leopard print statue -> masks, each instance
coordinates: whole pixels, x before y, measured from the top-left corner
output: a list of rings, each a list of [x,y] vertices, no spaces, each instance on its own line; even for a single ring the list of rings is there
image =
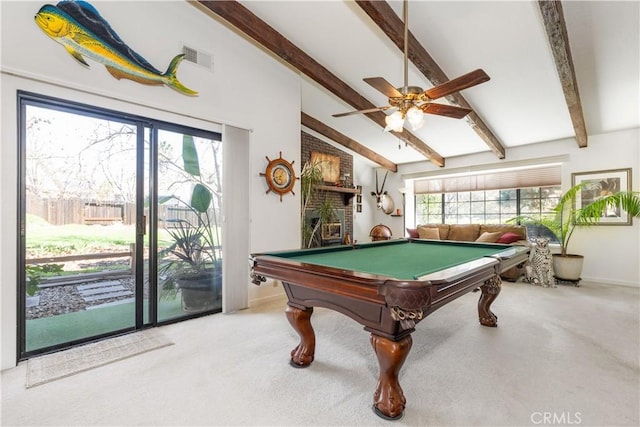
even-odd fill
[[[550,249],[548,245],[550,239],[539,237],[536,240],[536,244],[529,262],[525,269],[526,271],[525,278],[528,282],[545,287],[556,287],[555,283],[555,279],[553,275],[552,256]]]

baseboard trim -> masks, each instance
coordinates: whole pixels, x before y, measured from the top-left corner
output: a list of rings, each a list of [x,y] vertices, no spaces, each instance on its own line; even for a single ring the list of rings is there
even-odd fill
[[[249,307],[253,307],[272,302],[280,300],[286,301],[286,295],[283,293],[279,294],[277,294],[253,299],[249,301]]]
[[[612,285],[622,286],[636,288],[640,288],[640,282],[627,281],[613,280],[605,278],[593,277],[582,277],[582,281],[593,283],[598,283]]]

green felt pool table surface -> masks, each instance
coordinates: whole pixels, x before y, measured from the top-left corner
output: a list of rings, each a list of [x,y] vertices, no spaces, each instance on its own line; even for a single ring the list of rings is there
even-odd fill
[[[472,261],[480,258],[494,256],[509,249],[509,246],[494,244],[484,244],[471,242],[434,241],[422,240],[399,240],[370,243],[351,246],[338,246],[311,250],[289,251],[272,253],[272,255],[303,263],[306,263],[341,269],[391,277],[401,280],[415,280],[422,276]]]

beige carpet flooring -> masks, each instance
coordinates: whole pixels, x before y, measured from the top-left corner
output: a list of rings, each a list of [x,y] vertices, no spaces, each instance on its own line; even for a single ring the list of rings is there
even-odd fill
[[[220,314],[159,328],[175,344],[32,388],[25,388],[26,363],[2,372],[2,426],[131,426],[278,425],[371,426],[375,425],[450,426],[522,426],[537,425],[640,426],[639,313],[640,289],[583,282],[581,287],[542,288],[523,283],[506,283],[492,308],[499,317],[499,328],[488,328],[478,325],[476,309],[478,294],[470,293],[441,309],[419,324],[413,335],[413,347],[399,377],[408,403],[403,419],[391,423],[375,416],[370,407],[377,378],[377,364],[366,332],[352,320],[329,310],[317,309],[312,318],[317,337],[316,358],[311,367],[299,370],[288,366],[289,353],[299,340],[284,316],[285,299],[228,315]]]

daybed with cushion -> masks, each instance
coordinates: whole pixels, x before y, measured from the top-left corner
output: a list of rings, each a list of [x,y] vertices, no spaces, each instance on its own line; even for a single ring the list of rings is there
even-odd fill
[[[417,238],[441,240],[466,241],[474,241],[490,243],[499,243],[530,246],[527,237],[526,227],[521,225],[495,224],[427,224],[421,225],[414,229],[406,228],[410,238]],[[525,262],[508,270],[501,274],[502,278],[509,281],[515,281],[525,273]]]

